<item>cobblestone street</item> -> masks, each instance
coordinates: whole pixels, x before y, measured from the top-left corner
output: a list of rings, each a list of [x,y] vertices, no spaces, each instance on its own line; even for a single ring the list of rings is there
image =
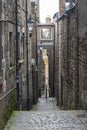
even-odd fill
[[[39,98],[38,104],[36,106],[35,105],[31,111],[22,111],[18,112],[20,111],[13,112],[13,113],[4,130],[87,130],[87,115],[86,111],[70,111],[66,110],[68,111],[58,109],[56,105],[55,99],[49,99],[45,100],[45,98],[41,98],[40,100]]]

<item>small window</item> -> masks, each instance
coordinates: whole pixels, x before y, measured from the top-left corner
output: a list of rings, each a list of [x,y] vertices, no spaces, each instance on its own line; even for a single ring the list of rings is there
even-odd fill
[[[41,39],[44,40],[51,40],[52,38],[52,33],[51,28],[45,28],[41,29]]]

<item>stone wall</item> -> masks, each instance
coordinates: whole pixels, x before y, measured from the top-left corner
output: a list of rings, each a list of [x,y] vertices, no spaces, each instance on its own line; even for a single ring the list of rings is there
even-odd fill
[[[39,97],[43,96],[41,95],[42,93],[41,94],[42,87],[44,90],[45,86],[45,64],[43,58],[43,54],[41,53],[44,53],[40,50],[39,49],[38,60],[38,89]]]
[[[11,41],[13,42],[11,44],[13,48],[13,53],[10,52],[10,47],[9,36],[9,32],[12,32],[12,38],[13,40],[15,38],[13,38],[15,34],[15,30],[14,19],[15,19],[14,14],[15,16],[14,9],[15,11],[14,1],[12,1],[8,0],[10,1],[5,2],[7,1],[1,1],[0,4],[1,8],[0,9],[1,9],[0,14],[0,22],[1,20],[0,25],[0,50],[1,48],[0,53],[1,53],[0,58],[0,76],[2,76],[2,82],[0,82],[0,106],[3,106],[1,107],[0,108],[0,129],[4,129],[3,128],[5,124],[9,118],[12,112],[12,111],[16,109],[17,102],[16,100],[15,83],[15,70],[13,66],[13,68],[11,68],[12,66],[10,64],[11,59],[10,54],[12,54],[13,60],[12,59],[13,65],[14,66],[15,50],[14,47],[15,47],[15,43],[14,40]]]
[[[57,105],[59,103],[58,99],[59,93],[59,87],[58,89],[59,83],[59,61],[58,63],[59,58],[59,54],[58,41],[59,38],[58,27],[57,23],[55,23],[55,34],[58,34],[56,35],[55,36],[55,75],[54,79],[55,85],[55,96],[57,100]]]
[[[16,36],[15,29],[16,29],[15,25],[16,21],[15,16],[16,11],[15,10],[15,0],[10,0],[6,1],[2,0],[1,2],[0,0],[0,106],[2,106],[0,109],[0,130],[3,129],[4,126],[11,114],[16,108],[17,110],[17,99],[16,82],[16,60]],[[18,44],[19,60],[23,62],[19,65],[19,73],[21,74],[19,83],[22,88],[22,94],[21,98],[22,104],[23,109],[27,109],[27,97],[26,78],[26,40],[24,36],[23,38],[23,34],[25,37],[26,27],[26,17],[25,4],[26,6],[25,0],[19,0],[18,3],[18,40]],[[33,104],[33,100],[32,81],[32,74],[30,73],[29,72],[30,76],[30,83],[29,81],[30,93],[29,97],[30,101],[29,103],[30,108],[31,108]],[[30,8],[30,0],[28,2]],[[30,11],[31,9],[32,8],[27,9]],[[29,57],[31,55],[29,52]],[[29,62],[31,61],[30,59]],[[30,47],[29,49],[31,49]],[[32,51],[28,51],[30,52]]]
[[[17,109],[16,103],[17,105],[16,94],[16,89],[14,88],[15,89],[11,90],[10,94],[9,92],[7,96],[4,96],[4,98],[0,98],[0,107],[1,105],[0,110],[0,130],[3,130],[4,127],[7,122],[7,121],[11,115],[13,111]]]
[[[59,26],[60,24],[59,29],[60,27],[59,32],[59,68],[60,66],[59,71],[59,78],[60,76],[59,81],[59,104],[65,108],[66,109],[72,109],[72,105],[75,109],[77,102],[77,97],[78,93],[77,88],[77,50],[76,45],[77,33],[76,29],[77,29],[76,12],[76,8],[73,8],[73,9],[67,12],[66,13],[66,14],[61,16],[61,18],[59,20]]]
[[[78,2],[78,69],[79,75],[78,73],[79,81],[78,79],[79,85],[79,103],[80,107],[87,110],[87,17],[86,13],[87,9],[86,3],[87,5],[87,1],[85,0],[81,1],[81,0]]]
[[[72,10],[71,11],[67,13],[67,17],[64,18],[63,24],[64,26],[63,25],[64,30],[63,35],[63,44],[61,45],[62,47],[62,78],[61,76],[62,80],[62,85],[65,87],[62,87],[63,91],[63,106],[65,106],[65,108],[71,108],[72,104],[76,105],[75,104],[76,96],[75,98],[76,90],[76,86],[77,88],[76,81],[77,83],[76,78],[76,56],[77,58],[76,51],[76,10],[74,9]]]
[[[65,108],[66,109],[87,109],[87,84],[86,80],[87,76],[86,68],[87,58],[87,30],[86,23],[87,19],[86,14],[87,7],[85,6],[86,4],[86,0],[82,1],[79,1],[76,6],[64,13],[58,20],[58,42],[57,41],[58,46],[59,54],[58,52],[59,66],[59,84],[58,89],[59,89],[58,93],[58,98],[59,104]],[[81,19],[83,18],[84,20],[82,21]],[[84,10],[83,8],[84,5]]]
[[[79,98],[80,102],[79,100],[80,106],[81,108],[86,109],[87,109],[87,35],[85,34],[84,38],[80,39],[79,40],[79,54],[78,52],[79,58],[79,62],[78,60],[79,64],[79,96],[80,94]]]

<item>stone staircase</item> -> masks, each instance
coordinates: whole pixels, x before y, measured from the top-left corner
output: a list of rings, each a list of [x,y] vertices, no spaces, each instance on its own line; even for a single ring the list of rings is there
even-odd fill
[[[13,113],[4,130],[87,130],[87,115],[86,111],[69,111],[61,110],[57,108],[55,99],[53,98],[48,98],[47,100],[44,98],[40,98],[37,105],[35,105],[31,111],[17,111],[13,112]]]

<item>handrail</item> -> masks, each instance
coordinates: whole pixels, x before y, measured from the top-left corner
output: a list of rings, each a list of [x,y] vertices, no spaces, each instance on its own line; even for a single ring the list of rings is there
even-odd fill
[[[12,92],[16,87],[15,87],[11,89],[5,94],[1,97],[0,96],[0,101],[5,98],[8,94]]]

